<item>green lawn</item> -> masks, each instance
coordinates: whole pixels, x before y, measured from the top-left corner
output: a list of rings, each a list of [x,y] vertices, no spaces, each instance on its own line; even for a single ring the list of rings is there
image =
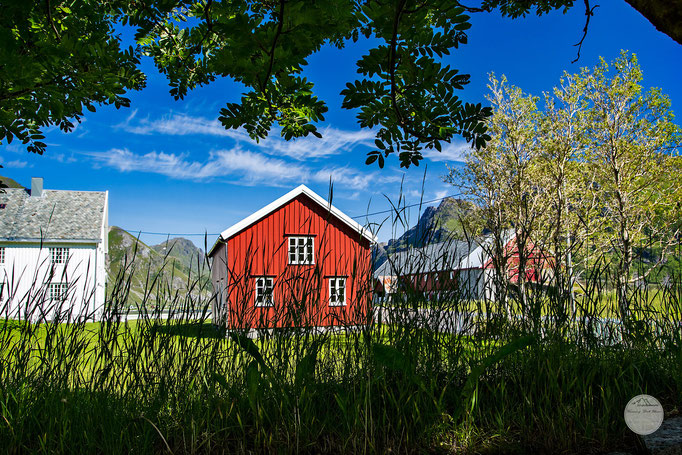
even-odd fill
[[[623,406],[635,393],[653,393],[669,411],[682,405],[682,344],[671,328],[664,339],[656,338],[652,326],[619,344],[606,346],[544,332],[529,336],[521,324],[511,324],[503,317],[470,336],[434,332],[409,323],[405,326],[385,325],[340,333],[304,334],[283,330],[255,340],[227,338],[208,321],[176,320],[136,320],[125,323],[39,324],[0,320],[0,440],[9,452],[68,453],[75,447],[87,453],[205,453],[209,452],[252,453],[422,453],[482,452],[505,453],[562,453],[632,450],[638,443],[622,421]],[[643,312],[638,317],[651,323],[654,312]],[[669,306],[669,299],[650,303]],[[467,308],[480,308],[474,301]]]

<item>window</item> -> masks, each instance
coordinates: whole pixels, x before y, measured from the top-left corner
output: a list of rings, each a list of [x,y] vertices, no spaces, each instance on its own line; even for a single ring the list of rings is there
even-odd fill
[[[67,262],[68,257],[69,253],[69,249],[66,247],[51,247],[50,252],[51,260],[52,264],[63,264]]]
[[[260,307],[269,306],[273,306],[273,277],[256,277],[255,302],[255,306]]]
[[[346,278],[329,278],[329,306],[341,306],[346,305]]]
[[[0,247],[0,264],[4,264],[5,262],[5,247]]]
[[[310,236],[299,236],[297,237],[289,237],[289,264],[297,264],[301,265],[310,264],[314,264],[314,237]]]
[[[49,296],[50,300],[57,301],[63,301],[67,300],[67,295],[68,287],[67,283],[49,283]]]

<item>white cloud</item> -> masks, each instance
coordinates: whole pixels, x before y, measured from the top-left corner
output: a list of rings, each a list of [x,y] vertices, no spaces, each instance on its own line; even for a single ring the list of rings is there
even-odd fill
[[[135,110],[127,117],[126,121],[116,126],[127,132],[140,135],[152,135],[156,134],[185,136],[183,135],[204,135],[226,137],[230,137],[234,139],[248,139],[248,135],[241,131],[235,130],[226,130],[218,120],[201,117],[194,117],[183,114],[171,114],[168,116],[153,120],[148,118],[136,120],[137,109]]]
[[[434,149],[424,150],[423,154],[425,158],[434,161],[441,162],[445,161],[452,162],[465,162],[466,154],[470,148],[470,144],[460,140],[459,140],[443,146],[441,153]]]
[[[312,135],[287,141],[278,136],[272,134],[258,144],[263,151],[268,154],[284,155],[299,160],[305,160],[311,158],[321,158],[352,151],[357,145],[371,145],[376,135],[371,131],[367,130],[347,131],[328,127],[321,130],[322,138],[318,138]]]
[[[439,190],[441,191],[436,191],[434,199],[442,199],[449,195],[449,194],[453,192],[452,190],[448,191],[449,190]]]
[[[345,167],[341,168],[324,168],[314,173],[311,177],[312,180],[318,183],[329,183],[331,178],[332,182],[341,186],[356,189],[361,189],[368,188],[373,181],[376,181],[377,175],[373,173],[361,173],[355,170]]]
[[[210,153],[208,163],[217,169],[221,176],[228,177],[236,175],[241,177],[240,181],[250,184],[258,184],[271,182],[275,187],[290,182],[296,182],[304,180],[309,170],[301,166],[254,152],[237,149],[221,150]]]
[[[422,190],[420,189],[414,189],[410,190],[407,190],[406,193],[407,197],[419,201],[424,199]]]
[[[379,176],[374,173],[365,173],[346,167],[337,168],[329,167],[317,170],[299,163],[291,162],[236,147],[232,149],[211,151],[207,160],[202,162],[189,159],[188,153],[178,154],[153,151],[145,154],[136,154],[127,149],[115,148],[105,152],[91,152],[86,154],[94,160],[96,165],[113,168],[123,172],[144,172],[160,174],[176,179],[197,181],[218,178],[226,179],[244,185],[255,185],[280,186],[312,182],[317,183],[328,183],[331,178],[335,185],[345,188],[356,190],[366,189],[374,182],[394,181],[395,177]]]
[[[20,141],[15,141],[11,144],[7,144],[7,143],[2,144],[3,146],[3,150],[9,152],[18,154],[21,153],[25,153],[25,145],[23,149]]]
[[[318,138],[312,135],[287,141],[280,136],[280,130],[274,128],[267,138],[256,143],[242,130],[225,129],[218,120],[181,114],[174,114],[153,120],[147,119],[136,119],[137,110],[134,110],[125,121],[117,126],[127,132],[139,135],[153,135],[157,134],[182,136],[193,135],[228,137],[236,141],[242,141],[255,146],[268,155],[285,156],[301,161],[310,159],[321,158],[352,151],[356,146],[361,145],[371,146],[375,137],[373,132],[368,130],[361,130],[349,131],[328,127],[321,129],[322,139]]]
[[[66,156],[66,154],[62,153],[55,153],[57,154],[52,154],[46,155],[48,159],[51,159],[57,161],[61,163],[66,163],[68,164],[76,162],[78,160],[72,155]]]
[[[20,160],[14,160],[6,162],[2,165],[6,168],[14,168],[19,169],[23,168],[30,167],[28,162]]]

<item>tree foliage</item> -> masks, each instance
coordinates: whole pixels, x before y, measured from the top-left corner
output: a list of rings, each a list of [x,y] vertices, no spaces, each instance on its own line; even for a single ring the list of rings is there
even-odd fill
[[[27,151],[42,154],[46,149],[42,128],[55,124],[64,132],[70,132],[82,118],[84,110],[95,111],[95,104],[112,104],[118,107],[129,105],[129,100],[123,96],[128,90],[144,87],[144,76],[137,67],[139,63],[139,48],[121,49],[121,41],[114,30],[114,17],[110,14],[114,5],[109,1],[45,2],[30,2],[11,0],[3,2],[0,17],[0,140],[10,143],[15,139],[27,145]]]
[[[499,7],[506,15],[517,16],[517,8],[491,0],[475,8],[444,0],[397,0],[393,1],[325,0],[192,1],[164,0],[84,2],[51,1],[26,5],[15,0],[3,6],[0,62],[0,133],[10,141],[15,137],[29,144],[28,150],[43,153],[41,128],[53,124],[68,132],[83,115],[83,108],[94,110],[96,104],[129,105],[124,92],[141,88],[145,80],[138,68],[141,55],[150,55],[159,70],[168,77],[171,95],[180,100],[191,90],[225,76],[247,87],[240,101],[229,100],[220,111],[219,119],[226,128],[243,128],[256,140],[266,137],[277,126],[285,140],[310,135],[320,136],[315,124],[323,120],[328,106],[315,95],[313,84],[301,74],[309,57],[328,44],[341,48],[349,41],[368,40],[374,46],[357,61],[358,80],[348,82],[342,91],[344,108],[356,110],[360,127],[377,129],[376,149],[368,154],[367,162],[383,166],[387,156],[397,154],[402,166],[418,165],[424,148],[439,150],[456,135],[461,135],[479,149],[489,140],[485,122],[491,108],[462,101],[457,93],[469,82],[471,76],[444,64],[442,59],[467,41],[471,13],[481,13]],[[569,4],[573,1],[521,1],[523,11],[535,9],[541,14]],[[132,25],[139,46],[123,50],[115,30]]]
[[[348,40],[370,39],[377,44],[357,61],[357,71],[362,77],[347,84],[342,91],[344,108],[357,110],[358,123],[364,128],[377,128],[376,150],[369,153],[367,164],[376,162],[383,168],[385,157],[397,153],[402,166],[419,163],[423,148],[441,149],[441,143],[461,134],[479,148],[488,140],[484,121],[491,111],[480,104],[464,103],[456,94],[469,82],[470,76],[441,63],[442,58],[467,41],[466,31],[471,25],[465,8],[444,0],[419,1],[411,0],[361,2],[352,0],[284,0],[271,2],[199,2],[183,4],[169,3],[163,8],[136,9],[126,12],[131,24],[139,27],[138,36],[159,69],[169,77],[173,97],[181,98],[194,87],[211,82],[218,77],[229,77],[244,84],[248,89],[239,103],[230,102],[221,110],[219,119],[226,128],[244,128],[256,140],[266,137],[276,123],[281,129],[281,134],[287,139],[313,134],[319,136],[315,123],[324,120],[327,105],[314,95],[312,83],[300,75],[310,56],[327,43],[342,48]]]
[[[515,254],[518,260],[516,272],[519,298],[524,313],[526,297],[525,282],[528,259],[526,252],[537,230],[543,212],[540,208],[544,198],[536,178],[540,157],[539,112],[537,106],[537,98],[524,94],[519,88],[509,85],[505,77],[500,80],[491,75],[488,98],[495,112],[488,122],[488,127],[491,137],[487,147],[469,152],[464,170],[453,168],[445,181],[463,184],[464,194],[473,199],[481,211],[472,214],[471,219],[474,223],[471,227],[474,232],[486,231],[492,234],[492,242],[489,247],[496,277],[495,287],[498,292],[497,301],[504,301],[507,287],[506,279],[509,275],[510,255]],[[516,252],[509,251],[506,246],[511,238],[509,233],[513,233]]]
[[[486,121],[492,110],[479,103],[465,103],[457,94],[470,80],[470,75],[443,63],[443,58],[467,43],[467,31],[471,26],[470,15],[496,10],[513,18],[534,12],[538,15],[574,7],[574,0],[485,0],[475,7],[448,0],[253,0],[231,1],[195,0],[126,0],[82,1],[51,0],[29,3],[12,0],[3,3],[0,28],[0,140],[22,140],[30,151],[41,153],[45,150],[41,129],[53,125],[70,132],[86,110],[92,110],[99,104],[129,105],[125,92],[142,88],[145,76],[139,70],[140,57],[147,54],[168,79],[172,96],[181,100],[190,90],[225,76],[246,86],[241,100],[227,100],[218,118],[226,128],[244,128],[255,141],[264,138],[277,126],[285,139],[321,134],[316,127],[329,108],[315,93],[313,84],[302,75],[309,57],[328,44],[341,48],[350,41],[367,40],[373,47],[356,62],[359,77],[342,88],[342,107],[356,111],[360,127],[376,129],[376,148],[368,153],[367,162],[383,166],[386,158],[395,153],[404,167],[419,164],[424,149],[441,150],[443,143],[460,134],[477,149],[489,142]],[[138,46],[122,49],[119,33],[125,26],[133,26]],[[586,0],[586,32],[593,9]]]
[[[523,245],[532,242],[547,245],[557,257],[556,280],[561,289],[571,289],[573,281],[572,254],[579,252],[586,265],[593,258],[612,258],[611,267],[617,279],[618,298],[623,318],[627,316],[628,289],[635,278],[632,267],[637,247],[659,245],[661,262],[667,249],[679,241],[682,185],[679,178],[682,131],[673,121],[670,100],[657,89],[644,91],[641,85],[642,73],[635,56],[624,52],[611,65],[603,60],[593,69],[584,69],[578,74],[566,74],[552,94],[545,94],[545,109],[537,110],[536,99],[517,88],[491,77],[491,102],[495,111],[488,123],[491,139],[487,148],[469,151],[464,170],[452,169],[445,180],[462,186],[466,194],[476,202],[481,211],[473,217],[483,223],[476,227],[501,237],[506,230],[513,230],[519,245],[519,262],[520,276],[524,266]]]
[[[588,105],[587,130],[588,143],[583,157],[596,182],[588,188],[595,196],[597,213],[591,218],[600,224],[594,233],[605,239],[596,243],[616,252],[618,261],[619,297],[624,315],[627,310],[625,306],[627,285],[630,279],[635,245],[646,236],[670,242],[678,236],[673,228],[676,223],[669,215],[676,214],[674,209],[681,201],[671,198],[679,192],[679,183],[662,177],[670,172],[680,144],[679,127],[674,124],[670,100],[655,88],[644,93],[641,83],[642,73],[635,56],[624,53],[610,65],[603,60],[593,71],[584,71],[575,81],[586,84],[585,100]]]

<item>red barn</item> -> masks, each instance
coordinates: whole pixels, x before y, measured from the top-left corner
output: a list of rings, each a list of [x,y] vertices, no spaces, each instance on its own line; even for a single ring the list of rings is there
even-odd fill
[[[214,322],[230,329],[246,330],[256,328],[353,326],[368,323],[371,295],[371,260],[370,245],[377,240],[369,231],[305,186],[302,185],[222,232],[208,254],[212,259],[212,280],[216,296],[213,311]]]

